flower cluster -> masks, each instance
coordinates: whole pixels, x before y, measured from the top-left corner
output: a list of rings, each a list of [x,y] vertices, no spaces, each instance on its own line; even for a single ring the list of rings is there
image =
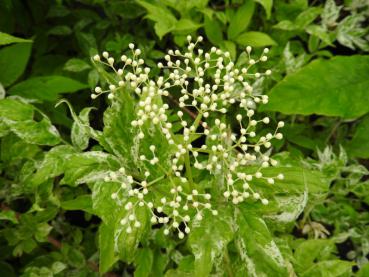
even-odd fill
[[[161,74],[155,78],[150,77],[150,69],[140,57],[141,51],[135,48],[134,44],[128,44],[132,54],[128,57],[125,55],[121,56],[121,62],[117,63],[107,52],[94,56],[92,60],[110,67],[115,73],[116,81],[109,84],[107,90],[97,86],[91,97],[94,99],[106,93],[112,101],[120,93],[133,93],[137,95],[137,114],[130,127],[139,141],[145,140],[147,135],[144,129],[147,124],[155,126],[163,135],[174,150],[170,159],[170,171],[163,170],[163,176],[151,181],[150,171],[145,171],[143,180],[138,180],[127,174],[124,168],[107,176],[105,181],[112,181],[121,183],[121,188],[111,196],[118,204],[123,205],[128,212],[121,222],[126,228],[126,233],[131,232],[133,228],[142,226],[135,213],[135,206],[148,207],[151,212],[151,222],[165,225],[164,233],[169,235],[170,229],[177,229],[179,238],[190,232],[189,222],[193,218],[202,219],[204,209],[210,210],[214,215],[218,215],[211,203],[211,194],[201,192],[192,175],[193,170],[204,170],[219,180],[224,198],[236,205],[250,198],[267,205],[268,201],[252,184],[254,180],[262,180],[271,185],[284,178],[283,174],[271,177],[264,177],[260,169],[271,166],[275,166],[277,162],[269,156],[273,138],[279,140],[283,138],[279,130],[285,124],[279,121],[275,130],[262,136],[256,134],[257,126],[270,124],[269,117],[257,118],[254,112],[258,103],[268,103],[268,96],[254,93],[251,81],[271,74],[271,69],[264,72],[255,72],[254,64],[266,62],[269,49],[265,49],[257,60],[251,57],[252,47],[247,47],[248,64],[242,68],[238,68],[231,59],[230,54],[214,47],[207,52],[197,47],[203,37],[198,37],[194,42],[189,35],[187,51],[183,52],[179,50],[169,50],[163,61],[157,65],[161,70]],[[173,91],[179,92],[180,96],[174,100],[180,106],[176,115],[181,127],[180,131],[174,131],[173,120],[169,119],[170,109],[165,99],[173,100]],[[237,132],[233,132],[222,115],[227,113],[231,105],[239,105],[241,113],[234,116],[239,127]],[[169,196],[156,200],[150,188],[166,179],[171,185]],[[140,161],[160,168],[161,159],[156,154],[156,145],[149,146],[151,152],[139,157]],[[205,139],[201,146],[194,142],[201,137]]]

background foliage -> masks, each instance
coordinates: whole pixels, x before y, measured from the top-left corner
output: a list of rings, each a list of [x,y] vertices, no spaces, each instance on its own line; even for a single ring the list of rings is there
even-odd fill
[[[110,276],[315,276],[369,276],[369,184],[367,180],[369,151],[369,100],[368,92],[369,55],[368,2],[364,0],[327,1],[249,0],[218,1],[198,0],[131,1],[127,0],[33,1],[2,0],[0,6],[0,276],[97,276],[101,273]],[[146,225],[130,236],[118,238],[119,244],[115,245],[114,234],[116,219],[121,212],[108,200],[115,187],[88,180],[91,172],[119,168],[119,161],[89,138],[100,138],[100,145],[115,145],[122,154],[129,147],[124,147],[125,126],[119,115],[129,116],[129,105],[112,107],[104,116],[105,126],[103,133],[90,129],[103,130],[102,114],[108,105],[103,98],[90,101],[90,93],[99,81],[98,71],[89,60],[91,56],[103,50],[118,55],[127,51],[129,43],[133,41],[142,49],[147,63],[152,66],[163,59],[165,49],[183,47],[188,34],[205,36],[205,49],[213,45],[228,51],[240,66],[246,61],[240,50],[251,44],[259,53],[265,47],[271,47],[269,66],[273,71],[271,78],[263,79],[254,90],[267,91],[271,101],[261,111],[276,120],[285,120],[284,140],[275,148],[281,153],[276,156],[286,177],[283,183],[266,192],[276,195],[274,204],[264,207],[251,203],[242,205],[234,215],[225,207],[217,219],[207,215],[205,223],[184,240],[164,236],[157,228],[150,231]],[[63,97],[71,105],[56,105]],[[101,137],[111,140],[104,144]]]

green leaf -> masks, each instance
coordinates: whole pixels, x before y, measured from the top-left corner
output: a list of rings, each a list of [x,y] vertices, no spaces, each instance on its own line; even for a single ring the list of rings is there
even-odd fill
[[[147,248],[140,248],[136,254],[135,263],[136,268],[134,273],[134,277],[148,277],[152,271],[153,261],[154,257],[153,256],[153,252],[151,249]]]
[[[32,45],[31,43],[20,43],[22,44],[17,44],[6,47],[0,50],[0,66],[3,70],[0,71],[0,83],[6,87],[9,86],[17,80],[23,73],[25,69],[29,59],[31,51]]]
[[[17,224],[18,222],[18,220],[15,212],[10,210],[1,210],[0,213],[0,221],[5,220],[11,221],[13,224]]]
[[[264,221],[260,218],[251,214],[248,210],[241,206],[235,211],[235,218],[238,228],[235,242],[243,263],[246,265],[248,273],[252,276],[288,276],[284,259],[278,247],[274,241]]]
[[[231,40],[235,39],[241,33],[247,29],[253,15],[255,7],[255,5],[253,1],[246,1],[245,5],[244,3],[240,8],[238,8],[234,16],[231,18],[230,23],[227,34],[228,34],[228,39]]]
[[[83,60],[75,58],[72,58],[66,62],[63,69],[67,71],[74,72],[79,72],[84,71],[91,68],[91,65],[87,63]]]
[[[5,90],[2,84],[0,82],[0,100],[4,99],[6,94]]]
[[[244,46],[261,47],[275,45],[277,44],[270,36],[264,33],[260,32],[246,32],[241,34],[236,38],[236,42],[241,45]]]
[[[316,60],[306,66],[294,74],[289,75],[272,89],[269,95],[269,103],[260,107],[260,110],[267,110],[278,111],[287,114],[304,114],[302,115],[316,114],[330,116],[339,116],[345,118],[356,118],[368,112],[369,108],[367,104],[369,100],[369,95],[366,90],[369,85],[369,80],[366,74],[369,70],[369,56],[357,56],[343,57],[338,56],[328,60]]]
[[[369,263],[367,263],[363,265],[357,273],[356,277],[364,277],[369,276]]]
[[[19,43],[32,42],[32,40],[25,39],[16,37],[13,36],[2,32],[0,32],[0,46],[15,43]]]
[[[227,51],[230,53],[232,59],[235,59],[236,57],[236,44],[234,42],[226,40],[225,40],[221,42],[220,46],[222,50]]]
[[[299,14],[293,22],[289,20],[282,20],[272,27],[274,28],[289,31],[299,30],[301,31],[303,30],[309,25],[321,14],[322,10],[320,7],[310,7]]]
[[[86,262],[85,258],[82,252],[78,249],[67,244],[63,244],[62,247],[61,251],[64,256],[70,265],[77,268],[81,268],[85,266]]]
[[[300,244],[298,246],[295,251],[294,255],[295,261],[295,267],[298,272],[302,272],[307,269],[314,265],[315,260],[320,260],[329,258],[331,254],[334,250],[334,245],[331,240],[326,240],[322,239],[320,240],[316,239],[314,240],[308,240],[304,241]]]
[[[296,19],[295,18],[295,23],[298,29],[303,29],[309,25],[321,14],[322,10],[322,8],[318,7],[310,7],[298,15]]]
[[[186,34],[194,32],[203,25],[198,23],[190,19],[185,18],[181,18],[183,19],[178,20],[173,31],[174,33],[183,34],[185,35]]]
[[[0,261],[0,276],[12,277],[16,277],[18,275],[16,275],[14,270],[12,266],[9,264],[3,261]]]
[[[34,187],[39,185],[51,178],[58,176],[62,174],[64,170],[64,165],[68,158],[68,156],[75,152],[71,146],[64,145],[60,145],[62,146],[57,146],[51,149],[50,151],[46,153],[44,158],[41,163],[37,166],[37,170],[30,180],[30,184]]]
[[[63,263],[58,261],[57,261],[53,263],[52,266],[52,270],[54,274],[57,274],[61,272],[68,267]]]
[[[308,270],[300,275],[302,277],[348,277],[352,276],[352,266],[355,264],[352,262],[341,260],[331,260],[329,261],[323,261],[318,263]]]
[[[262,5],[266,13],[267,17],[267,19],[269,19],[271,15],[271,12],[273,4],[273,0],[255,0],[253,1],[257,2]]]
[[[7,262],[0,261],[0,276],[12,277],[16,277],[17,276],[13,268],[10,264],[6,263]]]
[[[369,126],[369,117],[367,114],[358,125],[352,140],[345,146],[349,155],[352,157],[363,158],[369,158],[369,132],[368,134]]]
[[[192,225],[192,230],[189,236],[188,243],[195,257],[194,274],[193,276],[209,276],[210,273],[216,261],[220,262],[226,249],[228,244],[233,238],[232,219],[229,214],[229,209],[222,209],[218,216],[214,216],[208,211],[204,212],[204,217],[202,221],[194,221]]]
[[[64,25],[58,25],[60,26],[55,26],[50,29],[47,33],[47,34],[51,35],[62,36],[66,36],[71,34],[72,33],[72,29],[68,26]]]
[[[48,223],[44,222],[38,224],[35,227],[35,231],[34,235],[36,240],[39,242],[43,242],[47,241],[47,237],[52,229],[52,225],[51,227]]]
[[[54,101],[58,99],[61,93],[73,93],[79,90],[83,89],[88,88],[88,85],[79,82],[70,78],[61,76],[44,76],[38,77],[31,78],[15,85],[9,90],[9,94],[14,94],[22,96],[31,99],[37,99],[43,101]]]
[[[177,23],[177,19],[175,17],[171,12],[171,11],[164,6],[159,3],[153,4],[150,3],[142,0],[136,0],[138,4],[142,6],[146,9],[148,13],[146,16],[149,19],[155,22],[154,29],[160,40],[166,34],[173,30]]]
[[[100,256],[99,262],[100,260],[99,267],[100,273],[104,273],[108,271],[111,267],[117,260],[114,249],[115,242],[114,241],[114,226],[110,224],[108,224],[102,223],[99,228],[99,258]]]
[[[223,35],[221,27],[217,19],[215,18],[211,18],[205,15],[204,18],[204,25],[205,33],[210,42],[214,44],[215,45],[219,45],[223,40]]]
[[[92,203],[91,195],[79,195],[74,199],[61,202],[61,208],[63,208],[65,210],[82,210],[87,212],[93,214]]]
[[[295,25],[292,21],[287,20],[283,20],[277,23],[277,24],[273,26],[273,28],[287,31],[293,31],[297,29],[299,27]]]

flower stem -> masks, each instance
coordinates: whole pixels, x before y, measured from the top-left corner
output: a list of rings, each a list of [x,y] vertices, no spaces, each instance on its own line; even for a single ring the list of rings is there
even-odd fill
[[[190,186],[191,190],[194,189],[194,184],[193,179],[191,166],[190,161],[189,151],[187,151],[185,155],[185,160],[186,174],[189,181]]]

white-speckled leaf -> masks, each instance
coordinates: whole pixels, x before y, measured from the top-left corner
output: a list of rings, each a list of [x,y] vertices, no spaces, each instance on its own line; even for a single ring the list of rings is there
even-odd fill
[[[284,259],[278,247],[274,241],[263,219],[250,213],[248,210],[241,206],[235,210],[235,218],[238,228],[235,241],[239,254],[246,265],[249,276],[257,277],[264,276],[273,276],[277,277],[288,276],[288,274]]]
[[[91,174],[96,173],[100,173],[101,171],[116,170],[119,168],[119,163],[114,156],[104,152],[98,151],[90,151],[71,155],[66,159],[65,164],[64,178],[62,179],[61,183],[73,186],[80,184],[81,182],[80,180]]]
[[[194,220],[188,243],[195,257],[194,272],[194,276],[204,277],[209,275],[215,263],[221,261],[224,252],[228,244],[233,239],[232,219],[228,208],[224,208],[220,211],[218,216],[214,216],[209,212],[205,212],[203,220],[201,222]]]

